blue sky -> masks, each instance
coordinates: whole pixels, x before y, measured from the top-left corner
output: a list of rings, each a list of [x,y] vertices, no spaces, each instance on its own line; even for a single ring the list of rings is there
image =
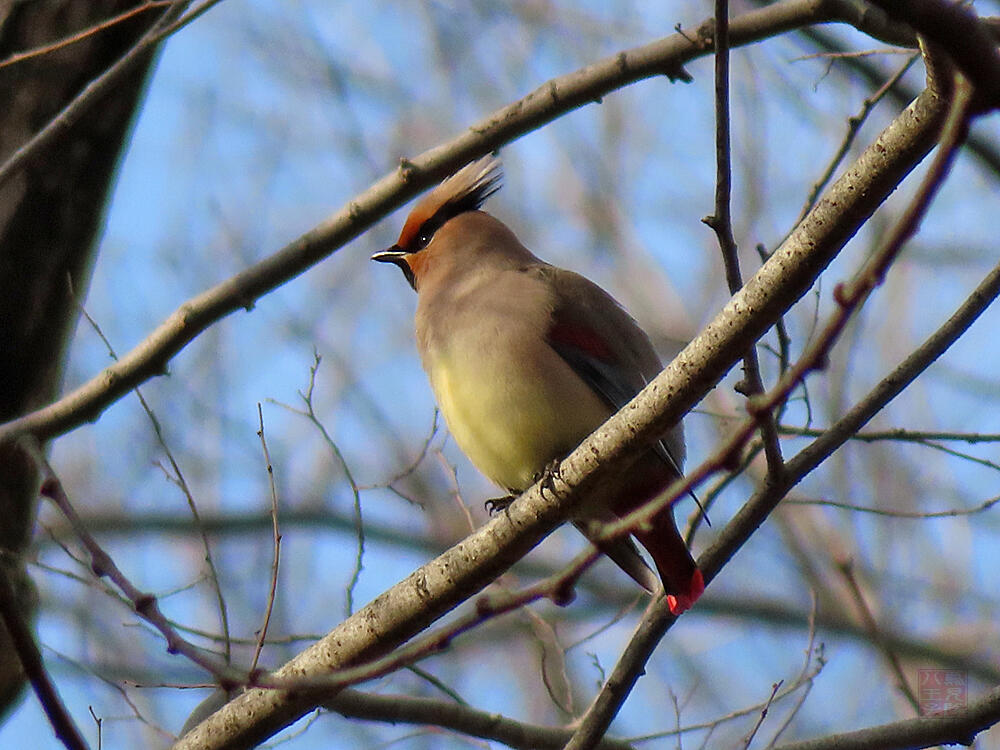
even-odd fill
[[[86,307],[121,354],[185,300],[301,235],[394,166],[550,79],[604,56],[701,22],[710,4],[515,4],[502,12],[485,4],[228,1],[171,39],[162,55],[120,170]],[[433,422],[433,400],[413,347],[411,318],[416,300],[398,272],[368,262],[371,253],[392,243],[406,214],[401,210],[296,280],[214,326],[173,360],[170,374],[143,387],[203,512],[266,514],[269,502],[257,431],[257,402],[263,402],[266,432],[283,508],[321,508],[349,518],[353,499],[341,468],[310,424],[272,401],[299,406],[316,350],[324,357],[316,385],[315,406],[361,485],[382,485],[416,458]],[[690,65],[691,85],[646,80],[505,147],[505,187],[488,205],[540,256],[597,280],[631,310],[666,354],[694,334],[728,299],[713,235],[699,220],[712,210],[714,178],[711,61]],[[986,630],[997,603],[996,514],[916,523],[815,508],[785,525],[767,524],[709,592],[808,608],[810,583],[791,553],[794,532],[855,557],[886,617],[906,632],[962,638]],[[753,271],[755,242],[773,247],[788,229],[869,89],[826,69],[825,60],[796,61],[806,48],[783,37],[733,54],[734,218],[747,275]],[[996,180],[963,155],[916,240],[838,347],[830,369],[809,384],[814,424],[827,425],[943,320],[995,261]],[[149,721],[175,733],[203,691],[150,686],[204,681],[107,595],[41,567],[33,571],[43,594],[39,632],[48,662],[75,719],[93,737],[87,706],[104,718],[104,747],[160,746],[164,736],[135,720],[120,693],[79,669],[84,662],[120,679],[119,667],[138,664],[126,692]],[[668,695],[690,696],[681,723],[704,721],[765,699],[776,680],[792,680],[802,667],[808,633],[694,610],[669,634],[615,728],[622,735],[662,731],[675,722]],[[134,396],[54,444],[54,464],[82,512],[187,514],[186,502],[158,465],[164,458]],[[798,489],[802,496],[925,510],[973,506],[998,492],[997,470],[922,448],[850,447]],[[991,309],[960,344],[879,418],[878,425],[998,433],[996,311]],[[425,665],[477,707],[553,724],[567,718],[542,699],[527,618],[514,616],[508,625],[526,633],[509,643],[488,627]],[[357,542],[335,528],[286,529],[276,619],[282,633],[323,633],[341,620]],[[496,492],[461,456],[442,428],[427,459],[404,488],[427,500],[423,510],[382,487],[362,492],[365,523],[427,537],[441,549],[468,530],[451,491],[453,465],[463,501],[476,512]],[[794,727],[805,736],[908,716],[873,651],[826,636],[826,665]],[[197,539],[136,532],[104,539],[115,558],[137,584],[160,595],[169,614],[192,627],[215,630],[218,620]],[[267,529],[213,544],[236,636],[252,638],[265,602],[271,550]],[[800,351],[836,281],[848,277],[913,191],[911,179],[788,317],[796,351]],[[428,559],[431,552],[371,539],[354,599],[361,605]],[[635,623],[634,613],[571,653],[566,662],[585,702],[597,680],[596,662],[609,671]],[[325,716],[288,747],[372,747],[410,733],[406,727],[360,726]],[[718,412],[738,409],[734,373],[687,423],[691,461],[705,457],[725,425]],[[18,747],[53,739],[32,695],[0,730],[0,745]],[[81,322],[72,348],[67,387],[91,378],[109,359],[97,335]],[[582,616],[601,604],[585,593],[557,630],[566,644],[611,619]],[[563,529],[531,557],[551,564],[569,559],[581,542]],[[720,527],[749,494],[751,481],[738,479],[720,498],[713,517]],[[404,673],[365,688],[437,695]],[[85,575],[59,548],[39,542],[39,558],[48,566]],[[466,747],[457,737],[419,735],[396,747]],[[883,103],[863,128],[859,143],[866,144],[896,110]],[[280,665],[296,648],[265,649],[265,664]],[[959,449],[996,461],[995,443]],[[997,141],[995,115],[975,131]],[[592,574],[625,587],[608,565]],[[876,46],[857,34],[841,35],[861,48]],[[789,420],[801,424],[806,410],[796,401]],[[716,736],[734,738],[748,727],[740,723]],[[894,69],[903,58],[887,55],[876,63]],[[920,85],[919,63],[906,80]]]

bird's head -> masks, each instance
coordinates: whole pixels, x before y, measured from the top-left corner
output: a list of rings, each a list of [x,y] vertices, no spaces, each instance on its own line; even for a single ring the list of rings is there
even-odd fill
[[[417,204],[407,218],[396,244],[372,256],[372,260],[397,264],[413,289],[418,289],[422,275],[436,255],[448,252],[449,242],[434,240],[445,233],[441,231],[451,220],[465,213],[477,211],[488,198],[499,189],[502,176],[501,162],[493,156],[486,156],[468,165],[444,181]]]

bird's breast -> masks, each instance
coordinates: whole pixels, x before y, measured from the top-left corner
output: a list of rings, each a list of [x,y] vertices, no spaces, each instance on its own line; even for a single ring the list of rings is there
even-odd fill
[[[454,303],[428,317],[418,314],[418,338],[422,359],[440,408],[459,447],[485,476],[507,490],[525,489],[548,463],[567,454],[610,415],[610,409],[544,340],[550,314],[543,295],[490,294],[473,305]]]

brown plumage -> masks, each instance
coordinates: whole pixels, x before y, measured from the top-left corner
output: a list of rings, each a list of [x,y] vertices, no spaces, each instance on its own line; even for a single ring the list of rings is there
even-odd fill
[[[631,398],[662,369],[647,335],[612,297],[581,275],[546,264],[526,249],[503,223],[478,209],[500,187],[500,162],[490,156],[471,164],[435,188],[411,212],[395,245],[372,259],[397,264],[418,294],[416,330],[418,348],[440,408],[458,445],[487,477],[513,494],[529,487],[552,460],[562,458]],[[678,475],[684,459],[683,433],[679,423],[662,441],[640,457],[623,478],[589,496],[574,523],[591,539],[602,524],[624,515],[661,493]],[[647,527],[633,534],[653,558],[676,615],[686,609],[702,594],[703,580],[675,526],[670,508],[659,512]],[[602,545],[602,550],[643,586],[652,591],[658,583],[629,540]]]

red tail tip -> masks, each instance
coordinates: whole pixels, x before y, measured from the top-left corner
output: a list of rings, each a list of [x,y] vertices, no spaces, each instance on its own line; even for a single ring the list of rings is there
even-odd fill
[[[704,591],[705,586],[703,576],[700,570],[696,568],[689,583],[687,592],[675,595],[673,594],[667,596],[667,602],[670,610],[673,615],[677,616],[681,614],[691,607]]]

